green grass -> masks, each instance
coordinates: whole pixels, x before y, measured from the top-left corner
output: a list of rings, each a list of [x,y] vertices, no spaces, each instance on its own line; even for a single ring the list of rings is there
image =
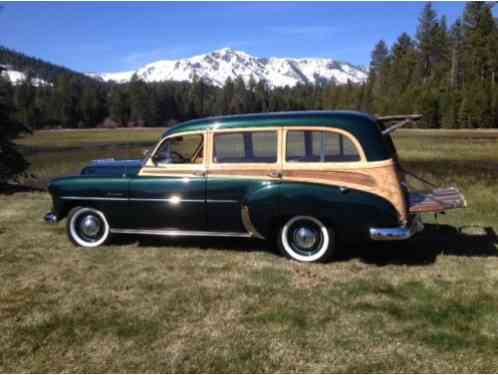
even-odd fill
[[[342,249],[335,261],[327,264],[301,264],[289,261],[274,254],[273,247],[262,242],[206,239],[172,240],[121,236],[107,246],[93,250],[75,249],[67,240],[63,224],[48,226],[42,222],[43,214],[50,209],[50,199],[45,192],[20,192],[0,197],[0,371],[7,372],[348,372],[498,372],[498,251],[496,234],[498,230],[497,143],[494,138],[462,137],[403,132],[395,138],[404,166],[443,185],[454,183],[464,191],[469,202],[468,209],[450,211],[436,221],[430,215],[424,218],[428,224],[424,233],[415,239],[403,243],[369,245]],[[81,167],[87,160],[115,155],[127,158],[139,153],[142,147],[86,148],[82,150],[31,154],[33,173],[43,171],[45,178]],[[116,134],[116,138],[125,139],[127,134]]]

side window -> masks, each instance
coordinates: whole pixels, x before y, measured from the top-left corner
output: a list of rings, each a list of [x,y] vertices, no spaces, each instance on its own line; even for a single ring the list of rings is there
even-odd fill
[[[313,131],[291,130],[287,132],[286,157],[286,161],[291,162],[346,162],[359,161],[360,157],[358,151],[355,146],[349,138],[341,134],[328,131]]]
[[[189,135],[174,137],[168,139],[164,141],[154,155],[152,159],[156,164],[200,164],[203,160],[203,136],[199,134]]]
[[[275,163],[277,160],[277,131],[259,131],[255,132],[247,131],[246,132],[220,133],[214,135],[214,141],[213,162],[218,163]]]

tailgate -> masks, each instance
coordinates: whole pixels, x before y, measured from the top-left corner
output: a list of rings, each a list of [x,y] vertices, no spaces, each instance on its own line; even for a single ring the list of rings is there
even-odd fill
[[[466,201],[462,193],[456,187],[450,187],[448,188],[438,188],[428,193],[416,192],[412,192],[408,193],[409,207],[409,213],[440,212],[449,209],[466,207]]]

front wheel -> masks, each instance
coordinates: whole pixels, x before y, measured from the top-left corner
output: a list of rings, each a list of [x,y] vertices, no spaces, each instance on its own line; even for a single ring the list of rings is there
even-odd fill
[[[76,207],[70,211],[67,221],[67,231],[69,239],[76,245],[78,246],[90,248],[100,246],[108,239],[110,232],[110,227],[104,214],[96,209],[87,207]]]
[[[285,255],[292,259],[303,262],[322,262],[330,259],[334,251],[335,245],[335,240],[333,230],[324,225],[320,220],[310,216],[295,216],[287,221],[281,228],[277,240],[280,251]]]

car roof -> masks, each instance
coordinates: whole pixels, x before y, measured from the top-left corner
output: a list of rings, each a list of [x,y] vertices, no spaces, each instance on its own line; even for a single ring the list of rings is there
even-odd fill
[[[365,113],[350,111],[294,111],[290,112],[277,112],[246,114],[237,115],[217,116],[197,119],[181,123],[167,130],[162,136],[170,135],[175,133],[191,131],[200,131],[208,129],[221,129],[226,128],[243,127],[288,126],[316,125],[340,128],[351,122],[356,123],[359,121],[363,123],[375,124],[375,119]]]
[[[350,111],[297,111],[293,112],[278,112],[209,117],[181,123],[167,130],[162,136],[163,137],[185,132],[202,131],[210,129],[218,129],[266,127],[285,126],[319,126],[335,128],[347,131],[353,135],[360,143],[364,150],[367,160],[384,160],[389,157],[379,127],[375,118],[365,113]]]

